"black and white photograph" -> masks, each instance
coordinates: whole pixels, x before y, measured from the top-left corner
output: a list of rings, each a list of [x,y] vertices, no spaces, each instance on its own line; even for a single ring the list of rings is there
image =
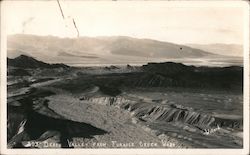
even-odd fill
[[[203,150],[209,151],[218,149],[227,153],[248,154],[249,148],[249,29],[249,3],[242,1],[143,1],[89,1],[51,0],[41,1],[7,0],[1,2],[1,50],[1,75],[1,153],[7,154],[13,151],[17,154],[27,151],[51,151],[56,150],[69,154],[76,150],[85,153],[92,151],[106,152],[124,154],[128,151],[139,154],[143,150],[145,154],[159,150],[164,154],[171,152],[178,154],[182,151]]]

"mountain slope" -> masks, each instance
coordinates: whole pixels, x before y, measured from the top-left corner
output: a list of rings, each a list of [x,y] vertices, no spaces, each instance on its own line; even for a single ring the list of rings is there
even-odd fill
[[[212,53],[216,53],[222,55],[230,56],[243,57],[243,46],[238,44],[188,44],[186,45],[194,48],[196,48],[207,51]]]
[[[183,58],[187,57],[190,58],[205,57],[215,55],[198,49],[191,48],[187,46],[164,42],[148,39],[138,39],[127,37],[117,37],[116,39],[112,38],[113,42],[112,46],[109,47],[110,52],[114,54],[125,55],[135,56],[144,57],[152,57],[159,58],[163,57],[168,58]]]

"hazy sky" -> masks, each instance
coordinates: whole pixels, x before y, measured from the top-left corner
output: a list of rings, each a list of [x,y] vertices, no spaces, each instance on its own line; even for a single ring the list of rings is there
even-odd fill
[[[212,6],[207,5],[199,6],[183,3],[179,4],[160,1],[156,2],[147,2],[143,1],[139,2],[118,2],[74,1],[64,1],[60,0],[61,5],[65,18],[62,17],[57,1],[40,1],[36,2],[32,1],[6,1],[4,4],[5,8],[6,26],[7,34],[20,34],[18,33],[41,35],[52,35],[62,37],[76,37],[77,33],[72,21],[74,19],[79,31],[80,36],[115,36],[120,35],[141,38],[148,38],[177,43],[198,43],[202,44],[217,43],[233,43],[242,44],[243,38],[244,13],[242,8],[237,6],[231,7],[223,7],[217,4]]]

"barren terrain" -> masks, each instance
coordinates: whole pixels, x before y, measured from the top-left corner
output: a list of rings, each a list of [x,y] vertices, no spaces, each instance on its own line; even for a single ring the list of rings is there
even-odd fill
[[[241,148],[243,140],[243,122],[242,71],[241,67],[212,68],[187,66],[175,63],[152,63],[141,67],[127,66],[120,68],[115,66],[105,67],[79,68],[72,68],[62,65],[47,65],[36,61],[37,68],[29,69],[24,67],[22,71],[12,64],[8,69],[8,148],[27,148],[31,147],[46,148],[64,147],[97,148]],[[20,59],[31,60],[23,55]],[[16,59],[13,63],[21,64]]]

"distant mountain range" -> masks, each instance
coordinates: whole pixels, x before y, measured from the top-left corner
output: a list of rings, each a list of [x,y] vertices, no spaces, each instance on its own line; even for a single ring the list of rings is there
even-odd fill
[[[8,48],[8,57],[13,58],[18,56],[22,54],[34,57],[45,62],[56,63],[63,63],[67,64],[76,63],[125,63],[159,61],[166,61],[166,59],[175,59],[198,58],[203,58],[218,57],[218,55],[213,53],[205,52],[205,51],[187,46],[164,42],[148,39],[140,39],[129,37],[122,36],[112,37],[97,37],[89,38],[91,37],[69,38],[60,38],[52,36],[40,36],[19,34],[15,35],[8,36]]]
[[[202,50],[207,51],[211,53],[219,54],[221,55],[230,56],[243,57],[243,46],[238,44],[188,44],[186,45],[194,48],[197,48]]]

